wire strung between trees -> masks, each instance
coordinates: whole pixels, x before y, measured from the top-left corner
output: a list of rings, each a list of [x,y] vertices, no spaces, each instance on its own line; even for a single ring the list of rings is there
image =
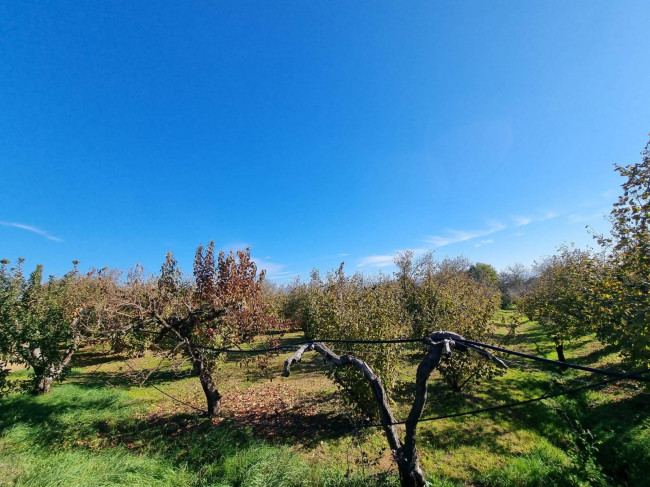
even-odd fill
[[[236,349],[218,348],[200,345],[191,345],[195,348],[218,353],[243,354],[259,354],[286,351],[295,351],[296,347],[316,343],[343,344],[398,344],[421,343],[426,344],[428,339],[424,338],[411,339],[373,340],[320,339],[306,340],[285,345],[269,348],[245,350],[247,349]],[[557,366],[585,371],[598,374],[645,382],[650,382],[650,378],[644,377],[634,374],[590,367],[576,364],[549,359],[488,344],[465,339],[455,339],[457,342],[486,348],[508,354]],[[159,335],[159,332],[155,332],[139,329],[133,329],[140,332]]]
[[[570,389],[556,393],[548,394],[530,399],[484,408],[463,412],[431,417],[419,418],[416,422],[428,422],[465,416],[469,416],[499,410],[512,408],[548,399],[576,393],[581,391],[604,386],[622,379],[623,378],[616,378],[596,383]],[[408,421],[398,421],[389,424],[392,425],[404,425]],[[364,427],[378,427],[383,426],[381,423],[373,423]]]
[[[463,343],[490,349],[496,351],[513,355],[519,356],[524,358],[562,367],[575,369],[603,375],[606,375],[623,379],[629,379],[644,382],[650,382],[650,378],[631,373],[619,372],[605,369],[601,369],[565,362],[545,358],[496,346],[465,339],[456,339],[459,343]]]
[[[336,339],[316,339],[312,340],[306,340],[284,345],[274,347],[259,349],[239,349],[217,348],[208,346],[192,344],[193,348],[220,353],[243,354],[257,354],[270,353],[284,351],[295,351],[297,347],[314,343],[345,344],[398,344],[421,343],[425,343],[426,339],[402,339],[380,340],[358,340]],[[140,329],[134,329],[134,331],[149,334],[160,335],[160,332],[156,332]]]
[[[650,382],[650,379],[637,374],[644,374],[650,372],[650,370],[639,371],[638,373],[622,373],[561,362],[535,356],[474,341],[457,339],[458,342],[465,342],[477,346],[482,346],[495,350],[520,356],[528,359],[537,360],[554,365],[569,366],[581,370],[613,376],[614,378],[596,383],[592,383],[582,386],[525,400],[498,405],[469,411],[416,419],[415,423],[429,422],[466,416],[472,416],[478,414],[517,407],[553,398],[572,394],[586,390],[602,387],[615,382],[626,379]],[[311,340],[280,347],[274,347],[270,349],[258,349],[253,351],[229,350],[222,353],[237,352],[254,352],[263,353],[267,350],[279,351],[302,344],[307,344],[319,342],[324,343],[357,343],[362,344],[395,343],[395,340]],[[248,426],[267,427],[277,429],[296,429],[319,430],[326,429],[326,426],[282,425],[270,423],[253,422],[244,424]],[[388,426],[405,425],[408,421],[398,421],[385,424],[380,423],[360,424],[355,425],[354,429],[381,427]],[[179,403],[205,414],[206,411],[175,397],[155,386],[151,385],[155,390]],[[407,339],[405,343],[425,342],[425,339]],[[125,364],[134,372],[133,367],[124,360]],[[203,347],[209,349],[213,347]]]

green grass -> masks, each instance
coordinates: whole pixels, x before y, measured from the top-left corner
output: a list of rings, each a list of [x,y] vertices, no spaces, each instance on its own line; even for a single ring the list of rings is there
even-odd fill
[[[214,422],[161,394],[152,385],[201,408],[204,400],[196,378],[166,370],[154,373],[147,384],[140,388],[124,374],[129,370],[119,358],[88,349],[78,356],[72,374],[64,384],[56,384],[49,395],[38,397],[15,394],[0,400],[0,486],[290,486],[353,486],[398,485],[395,470],[383,433],[378,428],[353,432],[348,419],[351,413],[338,398],[337,388],[323,375],[326,370],[315,354],[306,355],[302,363],[294,366],[290,378],[259,374],[254,366],[246,368],[231,360],[225,363],[217,378],[224,396],[224,420]],[[650,462],[650,396],[645,389],[623,383],[565,398],[535,403],[520,408],[421,424],[417,433],[422,466],[433,486],[527,486],[648,485],[646,467]],[[449,390],[436,373],[432,378],[424,416],[444,415],[529,398],[576,385],[569,379],[592,379],[577,371],[553,371],[554,379],[548,376],[549,369],[535,365],[540,371],[512,367],[504,376],[472,386],[459,393]],[[615,353],[589,337],[566,344],[567,359],[585,364],[617,368],[620,360]],[[524,322],[507,346],[528,352],[553,357],[554,347],[536,323]],[[394,406],[396,417],[403,418],[408,412],[417,357],[401,365]],[[241,426],[260,418],[264,421],[291,421],[306,425],[304,429],[272,431]],[[128,362],[138,370],[155,367],[156,359],[146,357]],[[269,370],[279,372],[284,356],[272,357]],[[495,322],[508,321],[513,312],[504,312]],[[326,424],[329,428],[313,431],[308,426]],[[508,326],[499,326],[499,334],[506,336]]]
[[[55,388],[50,395],[38,397],[17,394],[3,400],[0,415],[0,458],[0,486],[113,486],[118,485],[141,486],[191,486],[196,485],[283,486],[316,485],[347,486],[366,485],[366,479],[358,475],[346,476],[339,470],[313,467],[285,446],[273,446],[246,431],[228,424],[215,426],[207,419],[184,413],[163,416],[157,422],[146,415],[150,401],[143,399],[133,400],[133,391],[111,388],[88,387],[78,384],[65,384]]]

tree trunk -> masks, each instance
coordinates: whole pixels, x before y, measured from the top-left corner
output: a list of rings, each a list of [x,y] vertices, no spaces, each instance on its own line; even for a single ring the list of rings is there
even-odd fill
[[[190,345],[188,347],[191,357],[192,355],[193,370],[198,376],[207,401],[207,416],[214,417],[218,416],[221,410],[221,396],[208,369],[205,365],[203,354],[197,349]]]
[[[283,376],[289,376],[291,363],[299,362],[304,352],[313,350],[319,352],[324,358],[326,362],[341,366],[352,366],[362,372],[368,381],[376,400],[379,410],[382,426],[393,455],[398,467],[401,487],[424,487],[426,484],[423,473],[419,465],[418,453],[415,444],[415,428],[426,399],[426,382],[431,372],[439,362],[440,350],[436,349],[438,344],[429,347],[432,349],[418,369],[418,377],[419,381],[416,386],[421,389],[416,396],[416,403],[407,423],[407,437],[404,445],[400,440],[395,426],[396,420],[392,412],[386,392],[380,377],[374,373],[367,363],[351,355],[338,356],[323,344],[317,342],[303,346],[285,361]]]
[[[217,389],[211,376],[205,369],[199,376],[202,387],[206,397],[207,405],[207,414],[211,417],[217,417],[221,410],[221,396]]]
[[[394,456],[397,464],[401,487],[424,487],[426,483],[423,473],[419,465],[419,462],[417,450],[409,454],[403,446],[402,448],[395,452]]]
[[[439,365],[442,355],[450,356],[452,347],[462,351],[467,351],[471,348],[485,357],[495,361],[502,367],[507,368],[504,362],[479,347],[455,342],[456,339],[464,340],[460,335],[450,332],[441,331],[433,334],[426,340],[428,347],[428,352],[419,365],[416,374],[416,385],[415,398],[406,422],[406,433],[404,443],[401,442],[395,427],[396,421],[393,415],[386,392],[380,379],[365,362],[351,355],[339,356],[321,343],[315,342],[302,346],[290,357],[284,363],[283,376],[288,377],[290,373],[290,368],[292,364],[300,361],[304,353],[310,351],[316,351],[322,355],[326,363],[341,366],[353,366],[363,373],[373,392],[379,408],[381,423],[398,468],[401,487],[424,487],[426,483],[423,473],[419,465],[419,458],[416,442],[417,426],[427,399],[427,387],[429,378],[434,369]]]
[[[556,335],[554,338],[558,360],[562,362],[566,362],[563,346],[563,341],[560,335]]]
[[[34,394],[37,395],[46,394],[50,392],[52,383],[54,379],[49,376],[42,376],[38,382],[34,390]]]
[[[41,362],[41,366],[33,366],[34,372],[38,380],[34,389],[33,393],[37,395],[50,393],[52,382],[61,376],[65,368],[70,364],[71,360],[79,345],[79,337],[75,337],[70,347],[66,350],[60,364],[53,364],[43,367],[42,364],[48,362],[42,355],[40,349],[35,349],[31,352],[33,357]]]

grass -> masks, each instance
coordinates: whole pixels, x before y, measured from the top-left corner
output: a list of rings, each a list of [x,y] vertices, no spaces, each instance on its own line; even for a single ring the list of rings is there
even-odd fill
[[[349,420],[352,413],[339,401],[336,387],[323,375],[326,370],[315,354],[307,355],[286,380],[275,374],[259,374],[254,366],[247,368],[232,360],[225,363],[217,379],[224,394],[223,419],[211,420],[161,394],[153,385],[200,408],[204,402],[197,378],[187,376],[187,370],[155,372],[141,388],[127,377],[128,369],[119,357],[88,349],[78,356],[74,370],[66,383],[55,386],[48,396],[13,395],[0,400],[0,486],[115,486],[119,485],[184,486],[351,486],[397,485],[395,469],[382,432],[376,429],[354,431]],[[650,463],[650,397],[645,390],[621,383],[571,397],[541,402],[514,409],[421,424],[417,435],[422,464],[433,486],[516,486],[647,485],[645,466]],[[432,379],[425,415],[430,416],[469,410],[542,395],[588,377],[576,371],[554,372],[535,365],[540,371],[513,367],[504,376],[472,386],[460,393],[450,391],[436,374]],[[615,353],[589,337],[566,344],[567,358],[582,364],[615,367],[620,363]],[[554,347],[536,323],[524,322],[507,346],[553,358]],[[417,359],[403,364],[394,408],[397,417],[405,417],[409,407],[409,393]],[[258,421],[279,422],[303,425],[304,429],[278,430],[245,426]],[[155,367],[156,358],[146,357],[128,361],[136,369],[143,370]],[[501,336],[507,334],[511,311],[496,318]],[[283,356],[272,357],[269,371],[280,371]],[[308,426],[328,426],[314,431]]]

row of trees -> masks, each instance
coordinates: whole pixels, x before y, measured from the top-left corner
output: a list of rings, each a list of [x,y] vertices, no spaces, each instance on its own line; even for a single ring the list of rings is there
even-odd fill
[[[426,336],[437,330],[450,330],[477,340],[486,340],[492,331],[492,316],[499,303],[499,293],[494,283],[481,282],[473,273],[471,264],[462,258],[435,262],[430,254],[417,259],[408,251],[395,259],[399,269],[394,279],[384,278],[368,279],[359,274],[346,276],[342,267],[322,277],[315,271],[307,284],[298,282],[284,289],[273,289],[264,285],[264,272],[259,274],[247,251],[215,254],[214,244],[197,249],[192,277],[183,275],[172,254],[168,254],[157,276],[147,276],[138,265],[123,279],[119,273],[105,269],[81,274],[76,267],[62,277],[43,280],[41,265],[28,276],[24,276],[22,259],[13,267],[3,260],[0,277],[0,352],[5,380],[9,364],[22,364],[31,371],[28,381],[3,382],[5,391],[9,384],[34,393],[47,393],[55,380],[64,380],[74,354],[80,346],[101,342],[111,344],[116,351],[138,354],[148,349],[190,360],[205,392],[209,414],[218,415],[221,397],[213,375],[223,359],[222,355],[204,351],[206,347],[229,348],[250,344],[260,335],[269,342],[270,331],[285,328],[287,323],[299,324],[308,338],[363,339],[388,339]],[[346,350],[366,360],[383,377],[389,391],[394,382],[396,365],[406,350],[398,345],[386,345],[381,348],[350,344]],[[346,397],[366,413],[373,414],[374,402],[362,378],[353,370],[337,370],[334,374],[335,381],[347,392]],[[457,390],[470,380],[491,374],[482,362],[458,357],[445,363],[442,370],[445,379]]]
[[[199,246],[196,253],[192,278],[182,274],[172,254],[168,254],[158,276],[147,276],[138,265],[123,280],[119,273],[106,269],[80,274],[76,266],[62,277],[43,280],[43,269],[40,265],[28,276],[24,275],[22,258],[12,268],[8,260],[3,260],[0,269],[0,392],[5,393],[17,389],[38,394],[49,392],[52,382],[65,379],[74,354],[80,346],[102,342],[111,344],[116,351],[137,354],[149,349],[175,357],[189,359],[206,395],[207,408],[210,415],[218,415],[221,397],[213,376],[223,357],[218,354],[204,352],[204,347],[236,347],[250,342],[257,336],[276,328],[280,320],[268,310],[262,298],[263,272],[258,273],[248,251],[215,254],[213,242],[206,248]],[[8,381],[11,365],[24,365],[30,372],[28,380]]]
[[[2,358],[13,364],[25,364],[31,371],[31,378],[21,385],[35,393],[46,393],[54,380],[62,380],[76,350],[83,344],[109,341],[117,351],[138,353],[149,350],[189,360],[205,394],[208,415],[218,415],[222,400],[214,374],[224,356],[212,352],[209,348],[230,348],[249,345],[261,335],[267,338],[267,344],[256,340],[256,345],[267,346],[270,332],[284,327],[287,320],[300,323],[309,338],[385,339],[432,335],[419,354],[424,356],[417,369],[416,394],[403,442],[398,436],[389,400],[395,381],[396,365],[406,352],[402,346],[388,344],[379,349],[356,344],[345,344],[341,356],[323,346],[319,348],[328,362],[337,365],[332,374],[347,400],[365,414],[381,420],[396,460],[403,485],[424,485],[415,440],[418,419],[426,402],[428,377],[446,356],[441,373],[457,389],[473,378],[489,374],[489,362],[472,359],[469,354],[451,354],[451,348],[467,349],[453,340],[460,336],[453,333],[431,334],[439,328],[453,328],[474,339],[482,339],[500,300],[497,287],[476,280],[467,261],[458,259],[435,263],[430,255],[414,260],[412,253],[401,254],[397,260],[400,270],[394,279],[366,279],[360,275],[346,276],[342,267],[322,278],[315,272],[308,283],[300,283],[285,292],[265,287],[248,251],[215,255],[214,244],[197,249],[192,277],[184,276],[172,255],[168,254],[157,276],[146,276],[140,266],[134,269],[122,280],[118,274],[105,270],[82,275],[75,269],[59,279],[52,277],[44,283],[40,266],[26,279],[22,273],[22,262],[12,268],[3,263],[0,297]]]

